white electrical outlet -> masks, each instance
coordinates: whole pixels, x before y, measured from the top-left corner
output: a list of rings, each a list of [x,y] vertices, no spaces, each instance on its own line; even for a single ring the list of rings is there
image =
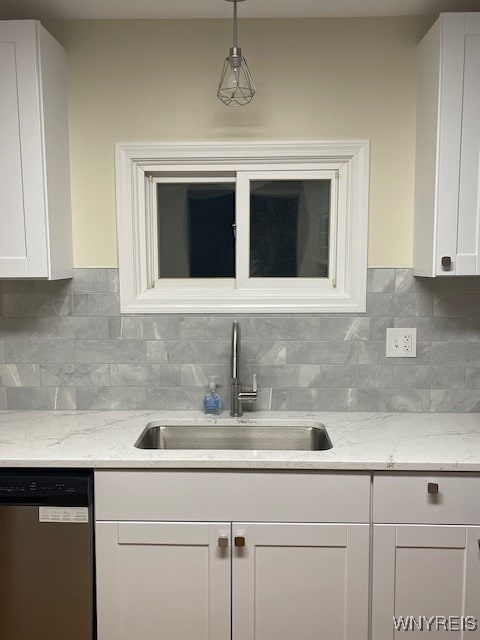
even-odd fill
[[[386,357],[416,357],[416,350],[417,332],[416,328],[387,328],[386,339]]]

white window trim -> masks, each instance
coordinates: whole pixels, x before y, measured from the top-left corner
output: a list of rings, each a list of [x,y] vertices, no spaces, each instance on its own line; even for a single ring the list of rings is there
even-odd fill
[[[115,148],[116,170],[117,226],[121,312],[130,314],[165,313],[353,313],[364,312],[366,307],[369,164],[369,140],[309,142],[161,143],[153,144],[118,143]],[[150,276],[156,263],[148,239],[152,231],[152,190],[149,186],[149,176],[156,172],[228,171],[249,173],[257,171],[315,171],[338,170],[340,201],[337,240],[335,286],[288,287],[287,279],[279,279],[275,286],[251,286],[234,289],[229,279],[218,279],[208,290],[188,281],[170,280],[157,287]]]

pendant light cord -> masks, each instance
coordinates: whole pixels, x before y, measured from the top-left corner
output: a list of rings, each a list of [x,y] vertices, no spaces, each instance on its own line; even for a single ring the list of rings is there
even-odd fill
[[[233,5],[233,47],[237,49],[237,0],[234,0]]]

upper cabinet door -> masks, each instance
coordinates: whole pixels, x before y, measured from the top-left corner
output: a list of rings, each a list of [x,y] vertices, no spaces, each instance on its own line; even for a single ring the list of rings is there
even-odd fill
[[[480,275],[479,235],[480,223],[480,185],[479,181],[480,125],[478,114],[480,110],[480,13],[443,13],[420,43],[418,55],[417,127],[416,142],[414,261],[414,274],[420,276]]]
[[[457,274],[480,274],[480,260],[479,256],[480,230],[479,220],[480,214],[480,60],[480,14],[468,14],[467,18],[464,51],[464,74],[462,128],[462,141],[460,151],[460,176],[457,253]]]
[[[0,93],[0,185],[0,212],[3,230],[0,236],[0,273],[9,274],[20,274],[27,275],[27,264],[25,240],[25,228],[23,204],[22,171],[20,137],[20,132],[15,43],[2,41],[0,45],[0,85],[3,89]]]
[[[37,21],[0,21],[0,169],[0,278],[44,278],[53,279],[71,277],[73,273],[68,139],[67,94],[67,68],[65,51]]]

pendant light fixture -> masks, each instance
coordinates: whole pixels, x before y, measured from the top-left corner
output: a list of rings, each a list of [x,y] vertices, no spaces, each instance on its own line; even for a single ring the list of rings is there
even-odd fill
[[[246,60],[242,55],[241,48],[237,46],[237,1],[244,1],[242,0],[225,0],[233,3],[233,46],[230,48],[229,53],[225,60],[220,79],[217,96],[226,106],[243,106],[249,103],[252,99],[256,91],[254,83]]]

